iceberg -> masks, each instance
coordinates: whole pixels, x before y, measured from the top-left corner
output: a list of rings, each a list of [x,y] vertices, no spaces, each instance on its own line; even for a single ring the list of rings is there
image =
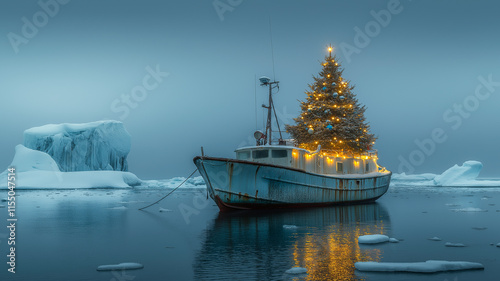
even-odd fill
[[[455,165],[445,171],[441,175],[429,173],[413,175],[406,175],[405,173],[397,174],[393,174],[391,181],[391,186],[431,186],[454,187],[472,186],[479,187],[500,187],[500,180],[481,180],[477,179],[482,169],[483,165],[480,161],[465,161],[461,166]]]
[[[433,180],[435,185],[446,186],[461,185],[470,181],[474,181],[478,177],[481,170],[483,166],[481,162],[477,161],[465,161],[462,166],[455,165],[444,172],[440,175],[437,175]]]
[[[82,124],[51,124],[26,130],[24,134],[24,145],[16,146],[14,158],[10,166],[15,168],[16,189],[65,189],[88,188],[125,188],[141,185],[143,182],[133,174],[127,171],[128,167],[126,158],[130,150],[130,136],[120,121],[99,121]],[[7,189],[7,177],[8,173],[6,169],[0,176],[0,189]],[[196,180],[194,184],[200,184]]]
[[[129,134],[125,129],[122,122],[110,120],[79,124],[50,124],[38,127],[31,128],[24,131],[24,146],[31,149],[41,151],[47,153],[57,164],[60,170],[64,172],[77,171],[92,171],[103,170],[128,171],[127,156],[130,150],[131,142],[131,138]]]

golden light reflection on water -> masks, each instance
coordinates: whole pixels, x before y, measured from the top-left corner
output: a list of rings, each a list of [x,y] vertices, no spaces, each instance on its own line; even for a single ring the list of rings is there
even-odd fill
[[[269,212],[221,215],[214,221],[213,227],[207,229],[206,239],[194,265],[195,279],[200,280],[337,280],[364,280],[362,276],[356,276],[354,263],[358,261],[380,261],[383,254],[379,247],[359,246],[357,242],[358,236],[370,234],[386,234],[386,229],[390,227],[390,218],[385,208],[378,204],[365,204],[367,205],[342,206],[293,211]],[[308,268],[307,274],[296,276],[289,276],[283,273],[293,266]],[[287,225],[298,227],[283,227]]]
[[[358,245],[357,240],[357,236],[378,233],[383,233],[383,223],[376,225],[365,225],[357,224],[354,226],[341,224],[329,227],[326,231],[319,232],[315,231],[306,234],[295,242],[293,255],[295,266],[300,267],[304,267],[308,269],[308,275],[302,280],[364,280],[355,275],[354,263],[358,261],[380,261],[382,254],[380,249],[368,247],[363,248]]]

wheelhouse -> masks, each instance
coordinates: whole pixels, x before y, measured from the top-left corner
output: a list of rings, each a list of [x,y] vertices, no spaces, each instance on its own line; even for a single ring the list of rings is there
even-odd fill
[[[372,151],[357,155],[333,151],[324,152],[320,151],[313,152],[292,146],[270,145],[246,147],[236,150],[236,159],[241,160],[267,164],[301,169],[307,172],[322,174],[336,175],[351,174],[366,174],[380,171],[377,162],[377,151]]]

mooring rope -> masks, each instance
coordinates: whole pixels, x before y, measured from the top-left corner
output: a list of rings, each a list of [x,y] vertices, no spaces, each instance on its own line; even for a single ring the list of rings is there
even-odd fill
[[[169,193],[160,199],[153,203],[147,206],[143,207],[137,210],[143,210],[153,205],[154,205],[163,200],[171,194],[180,187],[190,178],[196,173],[197,169],[195,169],[180,185],[175,188]]]

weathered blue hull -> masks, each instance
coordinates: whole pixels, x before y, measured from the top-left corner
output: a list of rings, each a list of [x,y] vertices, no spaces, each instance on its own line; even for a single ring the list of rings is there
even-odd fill
[[[347,204],[374,201],[387,192],[390,181],[391,173],[378,173],[354,176],[333,176],[310,173],[297,169],[274,165],[231,159],[207,157],[195,157],[193,160],[204,179],[211,197],[218,205],[221,210],[230,209],[252,209],[256,208],[297,207],[315,206],[339,204]]]

